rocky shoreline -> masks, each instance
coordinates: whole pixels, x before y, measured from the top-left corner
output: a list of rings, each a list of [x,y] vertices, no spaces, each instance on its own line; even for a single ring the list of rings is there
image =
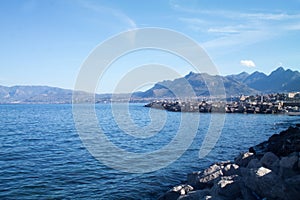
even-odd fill
[[[290,127],[281,133],[272,135],[268,140],[250,148],[248,152],[242,153],[235,158],[233,162],[229,161],[216,163],[204,170],[191,173],[187,175],[187,179],[185,183],[174,187],[158,198],[161,200],[190,200],[209,199],[224,200],[243,199],[247,200],[268,199],[274,199],[293,200],[300,199],[300,124],[297,124],[296,127]]]

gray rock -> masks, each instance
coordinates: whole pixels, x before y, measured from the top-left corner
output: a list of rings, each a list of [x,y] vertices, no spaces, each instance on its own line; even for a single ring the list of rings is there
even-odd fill
[[[264,167],[260,167],[259,169],[255,170],[251,169],[247,171],[248,170],[242,170],[243,175],[243,179],[246,187],[247,187],[258,195],[262,198],[265,197],[268,199],[285,199],[285,192],[286,188],[283,182],[279,176],[274,173],[269,169]]]
[[[178,192],[179,191],[183,188],[183,185],[181,185],[173,187],[170,191]]]
[[[246,167],[252,158],[253,159],[255,157],[253,153],[247,152],[242,154],[240,154],[237,158],[236,157],[234,161],[236,162],[234,163],[242,167]]]
[[[300,196],[300,175],[295,175],[297,176],[294,176],[285,180],[285,181],[287,188],[286,192],[285,193],[287,197],[287,199],[292,200],[298,200]]]
[[[199,180],[199,179],[201,172],[199,171],[195,172],[194,172],[187,174],[187,184],[188,184],[194,187],[196,186]]]
[[[225,199],[236,199],[240,197],[241,197],[241,193],[239,185],[239,176],[235,175],[231,176],[225,176],[221,177],[219,181],[216,183],[214,185],[212,189],[212,197],[214,197],[219,196],[224,198]]]
[[[267,168],[272,169],[272,167],[274,164],[275,163],[279,160],[278,155],[277,157],[274,153],[270,152],[266,152],[268,153],[265,153],[263,157],[262,157],[260,161],[262,165],[263,166]]]
[[[242,197],[241,199],[248,200],[257,200],[257,198],[253,192],[248,188],[245,185],[243,181],[239,181],[239,185]]]
[[[292,169],[295,167],[298,161],[298,156],[294,155],[293,155],[286,157],[282,157],[280,161],[280,167]]]
[[[221,169],[225,167],[221,164],[214,164],[212,165],[203,171],[203,174],[204,176],[209,175],[216,172],[221,170]]]
[[[291,155],[287,157],[282,157],[282,158],[279,163],[280,169],[279,168],[279,173],[282,178],[288,178],[292,176],[297,175],[297,172],[294,170],[297,168],[298,162],[298,156],[296,155]]]
[[[207,190],[200,190],[189,192],[187,195],[181,196],[177,199],[179,200],[202,200],[211,199],[210,196],[211,198],[210,194],[210,190],[206,189]]]
[[[227,164],[222,170],[222,172],[224,176],[239,175],[239,166],[235,164]]]
[[[247,168],[252,169],[257,169],[261,167],[262,167],[262,165],[260,161],[256,158],[254,158],[251,160],[250,161],[247,166]]]
[[[213,182],[217,179],[223,175],[222,170],[217,170],[219,171],[212,172],[212,173],[205,176],[200,177],[197,187],[199,188],[200,186],[200,188],[211,187],[213,186]]]
[[[188,179],[187,183],[196,189],[202,189],[213,186],[213,181],[223,175],[222,170],[225,167],[222,165],[218,164],[214,164],[209,167],[202,172],[194,172],[188,175],[187,179]]]
[[[168,192],[159,197],[158,200],[176,200],[180,197],[180,193],[173,191],[168,191]]]
[[[179,185],[174,187],[169,191],[172,192],[176,192],[180,194],[180,195],[184,195],[188,193],[188,192],[193,190],[193,187],[189,185],[185,184],[181,185]]]

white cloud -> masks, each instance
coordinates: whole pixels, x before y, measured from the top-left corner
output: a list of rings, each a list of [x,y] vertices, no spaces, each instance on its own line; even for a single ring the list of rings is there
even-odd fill
[[[251,60],[241,60],[240,63],[242,66],[251,67],[255,67],[256,66],[254,62]]]

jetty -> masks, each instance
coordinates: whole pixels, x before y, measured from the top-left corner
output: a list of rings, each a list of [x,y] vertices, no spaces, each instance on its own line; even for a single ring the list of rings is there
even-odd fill
[[[191,100],[181,100],[177,99],[171,100],[156,100],[149,103],[144,106],[158,109],[162,109],[173,112],[191,112],[210,113],[214,112],[219,113],[238,113],[261,114],[280,114],[300,112],[300,101],[291,100],[282,98],[279,98],[282,96],[269,95],[268,98],[265,96],[261,96],[257,95],[256,97],[246,97],[242,95],[242,96],[238,98],[236,97],[226,101],[221,101],[203,100],[199,101]]]

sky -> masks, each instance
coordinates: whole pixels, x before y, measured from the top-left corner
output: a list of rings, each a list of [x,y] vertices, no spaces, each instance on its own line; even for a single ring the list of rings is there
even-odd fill
[[[268,74],[279,66],[300,71],[300,0],[250,0],[155,0],[151,1],[129,0],[108,0],[104,1],[82,0],[1,0],[0,13],[0,85],[10,86],[15,85],[46,85],[64,88],[73,89],[80,70],[85,60],[96,47],[108,39],[122,32],[140,28],[155,27],[173,30],[183,34],[195,41],[202,47],[213,62],[221,75],[237,74],[244,71],[249,73],[260,71]],[[141,52],[136,52],[123,56],[112,64],[105,75],[99,81],[97,93],[109,93],[114,91],[115,87],[123,76],[138,66],[151,63],[157,63],[169,66],[177,72],[177,76],[183,76],[193,69],[187,62],[173,55],[159,51],[146,50]],[[174,73],[167,78],[177,78]]]

